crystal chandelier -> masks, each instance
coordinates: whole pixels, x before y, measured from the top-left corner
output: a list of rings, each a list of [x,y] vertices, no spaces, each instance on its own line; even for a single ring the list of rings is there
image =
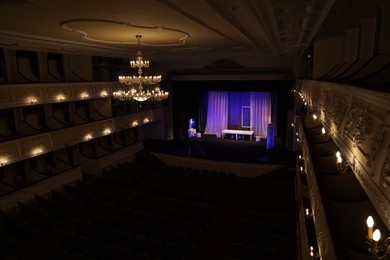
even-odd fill
[[[142,53],[140,49],[140,43],[141,35],[135,35],[138,40],[138,46],[137,57],[136,61],[130,61],[130,68],[138,68],[138,76],[119,76],[119,82],[131,86],[131,89],[127,91],[121,91],[113,92],[113,97],[121,101],[126,101],[135,100],[141,102],[148,100],[155,101],[160,101],[164,99],[168,98],[169,93],[165,91],[161,91],[158,86],[161,81],[161,76],[142,76],[142,68],[149,68],[149,61],[143,60]],[[149,90],[145,91],[143,89],[143,85],[156,85],[157,87],[150,91]],[[138,87],[138,90],[135,88]]]

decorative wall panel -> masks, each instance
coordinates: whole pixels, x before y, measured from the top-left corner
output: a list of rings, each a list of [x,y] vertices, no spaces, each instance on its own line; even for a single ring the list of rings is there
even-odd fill
[[[301,80],[298,85],[298,89],[308,103],[308,108],[319,113],[321,122],[329,133],[333,133],[332,138],[339,148],[341,152],[352,164],[351,168],[354,172],[357,178],[368,195],[388,228],[390,228],[390,174],[390,139],[389,135],[390,125],[390,94],[386,93],[380,93],[352,86],[333,83],[307,80]]]

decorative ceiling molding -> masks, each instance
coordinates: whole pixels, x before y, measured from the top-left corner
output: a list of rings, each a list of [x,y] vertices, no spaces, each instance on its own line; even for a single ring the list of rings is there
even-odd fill
[[[74,19],[65,21],[60,24],[63,29],[79,34],[84,39],[94,42],[113,44],[133,45],[137,45],[138,41],[136,40],[135,35],[139,34],[140,29],[142,30],[142,34],[146,34],[151,35],[156,34],[159,30],[169,37],[168,40],[157,43],[153,43],[147,38],[143,39],[140,45],[148,46],[167,47],[177,46],[186,44],[186,40],[190,37],[188,33],[178,29],[165,27],[166,26],[153,26],[137,25],[126,22],[122,22],[110,20],[98,19]],[[98,30],[103,26],[109,27],[114,31],[120,32],[113,34],[121,36],[116,39],[109,40],[105,35],[106,39],[100,38],[98,34],[93,35],[96,29]],[[127,39],[131,37],[132,40],[128,41],[124,41],[119,39]]]

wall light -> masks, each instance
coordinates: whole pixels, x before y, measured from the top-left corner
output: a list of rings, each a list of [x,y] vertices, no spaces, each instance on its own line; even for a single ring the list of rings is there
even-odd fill
[[[43,149],[40,145],[40,147],[37,147],[32,150],[32,153],[37,156],[41,155],[43,153]]]
[[[381,234],[379,229],[377,229],[373,232],[374,221],[372,217],[370,216],[366,220],[368,232],[367,237],[369,245],[370,243],[370,248],[368,248],[368,250],[372,255],[375,259],[387,259],[390,255],[390,237],[385,238],[382,245],[378,245],[381,238]]]
[[[338,150],[336,153],[336,164],[338,171],[342,174],[346,173],[346,172],[351,164],[350,163],[348,160],[345,160],[344,164],[343,162],[343,158],[342,160],[341,154]]]
[[[7,160],[3,160],[0,162],[0,166],[4,166],[7,165],[8,161]]]
[[[320,259],[320,257],[318,253],[314,252],[314,247],[312,246],[310,246],[310,258],[314,260],[315,259]]]
[[[104,89],[101,93],[102,98],[103,97],[107,97],[108,95],[107,91],[105,90]]]
[[[311,212],[310,211],[308,208],[306,208],[305,213],[306,218],[309,220],[315,215]]]
[[[138,126],[138,120],[137,122],[136,120],[132,122],[132,125],[133,127]]]

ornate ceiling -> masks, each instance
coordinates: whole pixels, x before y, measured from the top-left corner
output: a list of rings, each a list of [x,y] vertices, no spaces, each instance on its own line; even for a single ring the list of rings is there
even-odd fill
[[[291,56],[302,55],[322,27],[325,34],[330,32],[326,26],[326,17],[331,17],[334,24],[341,17],[345,17],[345,12],[329,12],[336,6],[344,8],[352,4],[366,1],[334,0],[200,0],[196,1],[184,0],[146,0],[140,1],[118,0],[111,1],[103,0],[0,0],[0,47],[34,50],[50,52],[82,54],[125,58],[131,56],[137,48],[136,34],[142,35],[141,43],[143,52],[148,53],[148,58],[157,60],[190,59],[210,57],[217,58]]]

